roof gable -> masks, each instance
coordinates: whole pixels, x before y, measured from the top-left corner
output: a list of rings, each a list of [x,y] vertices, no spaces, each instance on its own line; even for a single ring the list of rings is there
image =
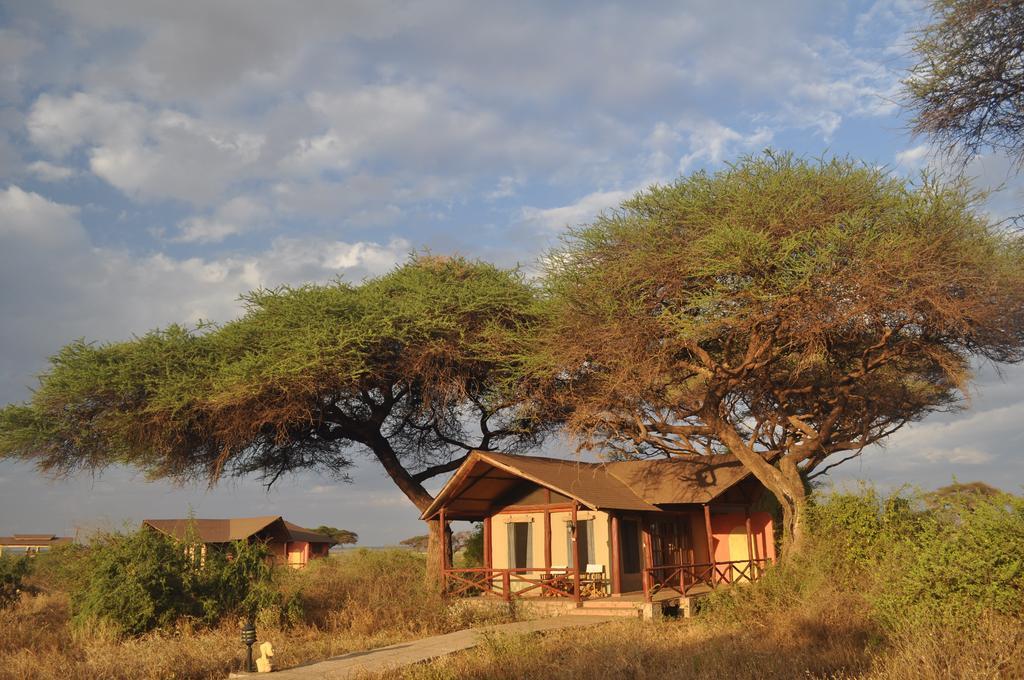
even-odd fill
[[[604,463],[594,463],[562,459],[473,451],[445,485],[421,516],[422,520],[432,518],[445,506],[448,516],[455,518],[470,518],[483,515],[493,508],[493,503],[523,479],[528,480],[565,495],[592,509],[610,509],[640,511],[660,511],[659,505],[708,503],[751,473],[731,455],[708,457],[675,457],[671,459],[623,461]]]

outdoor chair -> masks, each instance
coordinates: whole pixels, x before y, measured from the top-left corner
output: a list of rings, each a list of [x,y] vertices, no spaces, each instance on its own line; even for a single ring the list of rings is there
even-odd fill
[[[592,586],[595,591],[605,592],[608,584],[608,580],[605,574],[605,568],[603,564],[587,564],[584,574],[582,575],[584,583]]]

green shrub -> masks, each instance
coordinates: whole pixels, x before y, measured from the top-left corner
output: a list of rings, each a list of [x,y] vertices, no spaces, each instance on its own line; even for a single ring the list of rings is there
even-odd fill
[[[483,566],[484,548],[483,523],[476,523],[465,544],[462,555],[464,566],[469,567]]]
[[[0,610],[13,605],[17,602],[24,587],[23,581],[29,572],[29,562],[27,557],[18,557],[11,555],[0,555]]]
[[[882,562],[885,578],[873,595],[873,603],[880,617],[891,627],[939,622],[959,627],[970,626],[984,611],[1005,615],[1019,615],[1024,609],[1024,499],[1006,494],[993,497],[965,499],[951,509],[929,513],[914,533],[906,536]]]
[[[173,626],[181,617],[197,614],[196,605],[188,586],[191,565],[182,546],[164,535],[148,530],[140,530],[130,534],[107,534],[95,537],[90,548],[86,568],[88,579],[85,587],[71,593],[75,621],[83,626],[97,619],[106,620],[123,634],[138,635],[157,628]]]
[[[879,627],[888,634],[899,634],[911,628],[928,629],[942,626],[965,629],[985,615],[1019,616],[1024,609],[1024,499],[1007,494],[979,494],[967,485],[967,494],[944,493],[941,504],[929,502],[931,497],[901,489],[887,496],[866,485],[855,493],[816,494],[809,511],[807,551],[770,570],[758,583],[717,591],[704,604],[712,619],[728,623],[762,619],[773,610],[809,606],[818,600],[833,598],[839,593],[851,594],[864,604]]]
[[[75,622],[82,626],[99,619],[109,622],[120,634],[134,636],[159,628],[170,628],[186,617],[211,626],[230,615],[253,617],[267,609],[272,617],[280,618],[283,596],[275,587],[273,570],[268,561],[269,554],[266,546],[239,541],[221,549],[202,550],[201,546],[178,541],[148,529],[128,534],[108,534],[96,537],[84,553],[83,578],[72,584],[71,596]]]
[[[275,588],[273,569],[269,561],[270,553],[264,544],[238,541],[233,543],[224,550],[208,550],[205,557],[192,567],[189,590],[197,602],[204,622],[212,624],[229,615],[254,617],[264,610],[275,612],[280,609],[282,601],[281,592]]]
[[[60,591],[69,593],[79,591],[86,586],[88,579],[87,563],[90,551],[86,546],[76,543],[70,543],[55,547],[34,557],[29,582],[38,589],[48,592]]]
[[[828,561],[830,570],[837,575],[852,575],[859,578],[863,570],[874,568],[892,547],[916,532],[923,517],[920,498],[916,494],[908,495],[903,488],[887,496],[880,495],[871,485],[863,485],[857,493],[834,493],[814,497],[808,515],[808,528],[811,535],[812,550],[818,553],[817,558]]]

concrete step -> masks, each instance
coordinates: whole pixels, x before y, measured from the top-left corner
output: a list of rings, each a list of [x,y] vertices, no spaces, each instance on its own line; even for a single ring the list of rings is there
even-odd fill
[[[602,608],[595,608],[582,608],[570,610],[566,613],[571,616],[603,616],[616,617],[639,618],[641,614],[640,610],[636,608],[624,608],[620,607]]]
[[[625,601],[612,598],[602,598],[604,599],[584,600],[581,604],[581,608],[622,609],[637,609],[641,603],[633,601]]]

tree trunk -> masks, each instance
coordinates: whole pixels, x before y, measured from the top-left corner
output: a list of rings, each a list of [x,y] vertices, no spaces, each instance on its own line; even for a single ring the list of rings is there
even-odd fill
[[[783,510],[783,538],[780,552],[782,560],[787,560],[803,551],[805,541],[805,513],[807,502],[807,487],[796,465],[791,458],[784,454],[777,460],[777,467],[751,448],[728,422],[716,415],[707,416],[707,421],[721,440],[745,467],[775,496]]]
[[[443,542],[441,535],[441,523],[439,519],[434,519],[426,521],[428,532],[428,540],[426,558],[426,575],[425,579],[427,587],[435,588],[439,588],[441,583],[441,553]]]
[[[800,554],[804,549],[806,529],[805,520],[807,501],[807,492],[805,483],[795,465],[789,460],[783,457],[779,464],[783,479],[781,493],[775,493],[783,511],[783,522],[782,557],[784,561]]]
[[[377,433],[366,442],[393,481],[421,513],[427,509],[433,501],[433,497],[412,476],[404,467],[388,441],[384,436]],[[441,558],[440,551],[443,544],[440,533],[440,520],[427,520],[428,534],[425,583],[428,588],[440,589],[440,578]]]

